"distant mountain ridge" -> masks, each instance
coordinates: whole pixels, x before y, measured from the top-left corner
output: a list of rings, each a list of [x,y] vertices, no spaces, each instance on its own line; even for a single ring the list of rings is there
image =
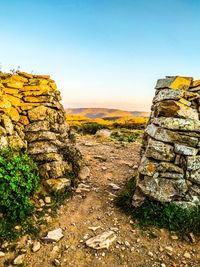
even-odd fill
[[[106,119],[110,120],[122,117],[142,117],[146,118],[150,116],[150,112],[136,111],[126,111],[117,109],[101,108],[67,108],[66,110],[65,108],[66,114],[82,116],[92,119],[103,118],[101,119]]]

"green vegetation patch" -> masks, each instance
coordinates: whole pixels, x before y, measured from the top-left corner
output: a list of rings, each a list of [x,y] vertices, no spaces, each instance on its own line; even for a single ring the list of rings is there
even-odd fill
[[[153,226],[160,228],[165,228],[171,231],[175,231],[180,235],[186,235],[192,232],[198,235],[200,234],[200,207],[196,207],[192,209],[185,209],[178,207],[175,203],[171,202],[167,203],[163,203],[147,198],[142,206],[138,208],[134,208],[131,204],[135,188],[135,177],[129,179],[122,193],[117,197],[116,201],[116,205],[122,209],[122,211],[127,213],[132,216],[133,220],[142,227],[146,227]]]
[[[78,186],[78,178],[76,174],[71,170],[66,170],[64,177],[70,180],[71,182],[71,187],[73,187],[73,188]]]
[[[132,142],[135,142],[141,134],[140,132],[131,132],[130,130],[124,129],[122,130],[121,128],[121,131],[114,131],[112,135],[111,134],[111,138],[115,139],[119,141],[130,142],[128,143]]]
[[[132,202],[133,194],[135,190],[136,186],[136,181],[135,177],[132,177],[128,179],[124,189],[118,197],[116,198],[115,202],[117,206],[121,208],[124,212],[129,214],[131,213],[133,209]]]
[[[153,200],[147,199],[143,205],[139,208],[133,210],[132,213],[133,218],[138,219],[141,226],[155,226],[161,228],[166,228],[172,231],[176,231],[178,234],[183,235],[188,234],[192,232],[200,235],[200,207],[193,208],[192,210],[180,208],[175,203],[171,202],[167,203],[163,203]]]
[[[29,217],[32,213],[34,209],[34,204],[31,203],[31,199],[33,195],[39,188],[39,178],[38,169],[36,165],[27,153],[22,152],[18,150],[14,149],[7,148],[0,151],[0,242],[5,238],[14,238],[18,236],[19,232],[24,233],[27,231],[36,231],[32,224],[31,220]],[[21,225],[18,231],[12,231],[17,224]]]

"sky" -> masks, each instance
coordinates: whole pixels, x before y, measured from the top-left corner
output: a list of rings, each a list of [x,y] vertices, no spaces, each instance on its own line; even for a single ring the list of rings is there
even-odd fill
[[[200,78],[200,1],[192,0],[78,0],[0,0],[0,23],[1,27],[0,48],[0,62],[2,70],[6,72],[19,66],[22,71],[38,74],[49,74],[56,82],[62,96],[64,107],[93,107],[116,108],[127,110],[149,111],[155,91],[154,87],[157,79],[163,78],[167,75],[175,75],[192,76],[196,79]]]

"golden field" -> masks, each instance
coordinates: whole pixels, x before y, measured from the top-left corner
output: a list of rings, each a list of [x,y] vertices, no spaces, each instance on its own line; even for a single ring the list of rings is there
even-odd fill
[[[66,121],[69,125],[73,127],[74,126],[76,127],[81,126],[85,124],[93,123],[110,127],[125,127],[131,128],[133,125],[133,128],[137,127],[137,125],[146,125],[148,118],[138,117],[121,117],[113,121],[107,120],[101,118],[91,119],[83,116],[75,115],[71,115],[67,114],[66,117]]]

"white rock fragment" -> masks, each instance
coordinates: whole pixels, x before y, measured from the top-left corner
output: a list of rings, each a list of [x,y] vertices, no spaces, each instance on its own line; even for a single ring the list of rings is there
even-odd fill
[[[172,234],[171,239],[176,240],[178,240],[178,236],[174,235],[173,236]]]
[[[40,207],[46,206],[45,205],[45,204],[43,200],[44,199],[39,199]]]
[[[5,255],[5,253],[1,251],[0,252],[0,257],[4,257]]]
[[[61,265],[60,261],[57,259],[54,260],[54,265],[58,267]]]
[[[59,252],[59,247],[58,246],[54,246],[51,252],[50,251],[50,256],[51,258],[55,258]]]
[[[93,143],[85,142],[84,144],[85,146],[89,146],[90,147],[94,145]]]
[[[126,241],[123,243],[127,246],[125,247],[130,247],[130,243],[127,241]]]
[[[107,138],[111,136],[112,133],[113,132],[105,129],[100,129],[102,130],[98,130],[95,135],[95,136],[100,137],[107,137]]]
[[[22,264],[24,262],[25,254],[20,254],[22,255],[19,255],[14,259],[13,264],[16,265]]]
[[[90,192],[90,186],[86,185],[87,184],[80,183],[77,188],[76,191],[76,193],[81,193],[82,191],[86,192]]]
[[[94,232],[98,229],[102,227],[99,226],[95,226],[97,227],[88,227],[88,229],[94,231]]]
[[[53,242],[58,242],[64,235],[62,233],[62,229],[60,228],[53,230],[49,232],[48,232],[47,236],[42,239],[48,241]]]
[[[79,177],[81,180],[85,180],[88,176],[89,178],[90,173],[90,169],[86,166],[85,166],[83,167],[82,167],[79,173]]]
[[[153,257],[153,252],[149,251],[151,252],[148,252],[148,255],[151,257]]]
[[[37,252],[39,250],[41,246],[39,241],[34,241],[32,249],[33,252]]]
[[[165,249],[171,252],[173,252],[173,248],[171,246],[167,246],[166,248],[165,246]]]
[[[194,234],[192,232],[189,234],[190,240],[191,238],[192,243],[195,243],[196,241]]]
[[[85,240],[89,237],[89,234],[85,234],[83,237],[84,241]]]
[[[191,257],[190,253],[186,251],[183,256],[188,259],[192,258]]]
[[[7,248],[9,244],[10,243],[6,242],[2,244],[1,247],[2,248]]]
[[[46,204],[50,204],[51,202],[51,197],[47,196],[45,198],[45,202]]]
[[[116,236],[114,232],[112,231],[106,231],[94,237],[87,240],[86,243],[87,246],[97,250],[106,248],[108,249],[111,244],[116,238]]]
[[[120,231],[119,230],[119,228],[115,227],[110,227],[110,230],[116,232]]]
[[[121,188],[119,186],[113,183],[109,183],[109,186],[112,187],[113,190],[119,190]]]

